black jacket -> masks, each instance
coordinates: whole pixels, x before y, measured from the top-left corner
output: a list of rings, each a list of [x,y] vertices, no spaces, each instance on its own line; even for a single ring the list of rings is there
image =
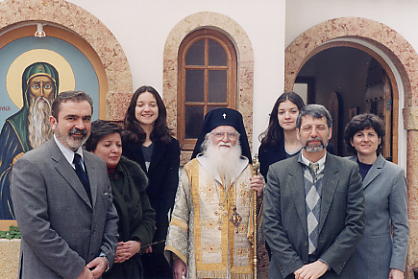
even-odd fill
[[[176,193],[179,181],[179,172],[180,150],[179,143],[174,137],[169,143],[153,142],[154,146],[150,165],[147,173],[141,145],[124,140],[123,143],[123,155],[128,158],[138,163],[147,175],[149,180],[149,184],[147,190],[148,195],[152,206],[156,212],[156,223],[157,229],[155,233],[153,241],[165,240],[169,223],[168,218],[168,211],[173,208]],[[157,249],[162,251],[164,244],[157,247]]]
[[[284,148],[283,142],[279,144],[274,146],[268,145],[264,145],[262,144],[259,148],[258,154],[260,165],[260,173],[265,177],[263,178],[267,178],[267,174],[269,166],[274,163],[285,159],[288,157]]]

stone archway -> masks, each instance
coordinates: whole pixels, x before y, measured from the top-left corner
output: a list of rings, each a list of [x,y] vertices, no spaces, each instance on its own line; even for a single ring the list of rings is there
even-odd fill
[[[173,131],[177,131],[177,101],[178,59],[178,51],[181,43],[186,36],[193,31],[200,28],[213,28],[222,32],[228,36],[234,45],[237,55],[237,81],[238,107],[243,116],[246,129],[248,134],[248,138],[252,138],[252,128],[253,91],[254,59],[252,47],[250,40],[243,28],[236,22],[230,18],[221,14],[210,12],[199,12],[183,19],[172,29],[167,38],[164,49],[163,82],[163,93],[164,99],[167,109],[168,122]],[[187,154],[182,156],[188,159]]]
[[[366,41],[381,51],[390,58],[399,73],[404,91],[403,126],[407,131],[407,171],[410,236],[408,258],[408,268],[410,273],[411,268],[418,266],[418,146],[416,143],[418,142],[418,55],[411,45],[398,33],[394,30],[383,24],[368,19],[352,17],[343,17],[329,20],[315,26],[300,35],[286,48],[285,55],[285,90],[292,90],[294,82],[298,73],[304,64],[326,44],[334,40],[340,40],[358,38]]]
[[[23,24],[36,21],[49,22],[69,32],[73,32],[88,43],[99,58],[105,73],[106,85],[105,96],[100,96],[107,101],[102,103],[100,108],[105,110],[106,118],[113,119],[117,118],[117,108],[112,106],[109,100],[109,96],[114,93],[125,93],[132,92],[132,78],[127,59],[120,45],[114,36],[106,26],[97,18],[81,8],[75,5],[62,0],[34,0],[20,1],[6,0],[0,4],[0,12],[1,16],[0,27],[0,34]]]

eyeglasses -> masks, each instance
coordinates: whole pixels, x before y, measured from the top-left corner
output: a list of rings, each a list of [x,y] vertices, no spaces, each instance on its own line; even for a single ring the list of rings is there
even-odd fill
[[[239,134],[240,133],[232,132],[213,132],[215,133],[210,133],[217,139],[223,139],[226,135],[228,139],[234,140],[238,138]]]

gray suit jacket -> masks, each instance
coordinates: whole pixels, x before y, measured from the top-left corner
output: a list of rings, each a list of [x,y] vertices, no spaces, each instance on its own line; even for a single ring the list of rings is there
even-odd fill
[[[392,268],[401,270],[405,270],[408,241],[407,197],[407,190],[405,178],[403,170],[398,166],[386,160],[380,154],[363,180],[363,189],[365,197],[365,220],[366,222],[364,234],[361,239],[351,260],[354,269],[353,278],[364,279],[373,279],[388,278],[389,269]],[[351,160],[356,161],[357,157],[350,157]]]
[[[22,234],[21,251],[21,278],[76,278],[81,272],[85,265],[103,252],[112,264],[117,240],[117,214],[112,202],[112,194],[105,164],[97,157],[84,151],[84,160],[90,183],[92,198],[92,206],[85,191],[74,170],[65,158],[53,139],[38,148],[26,153],[13,167],[11,181],[11,191],[17,222]]]
[[[269,277],[273,279],[294,278],[293,272],[308,262],[308,240],[303,169],[302,165],[297,162],[298,157],[293,157],[271,165],[268,172],[268,183],[264,192],[264,226],[265,238],[272,252],[272,257],[269,269]],[[328,153],[326,160],[323,180],[319,227],[319,234],[317,252],[317,256],[329,264],[330,269],[322,278],[351,278],[345,265],[354,251],[356,245],[363,231],[364,223],[363,215],[364,211],[364,199],[361,187],[361,178],[358,172],[358,167],[355,163]]]

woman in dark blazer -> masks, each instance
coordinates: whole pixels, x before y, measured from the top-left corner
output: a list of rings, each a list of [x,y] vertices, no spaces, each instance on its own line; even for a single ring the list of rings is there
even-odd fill
[[[381,154],[384,135],[383,121],[375,115],[366,113],[355,116],[347,125],[345,131],[345,140],[348,148],[355,156],[349,158],[358,163],[360,172],[363,179],[363,188],[365,199],[365,230],[353,256],[347,264],[352,266],[353,273],[351,278],[362,279],[403,279],[404,275],[408,240],[407,199],[407,190],[404,172],[400,167],[384,159]]]
[[[156,212],[156,223],[157,229],[153,241],[154,245],[150,246],[142,257],[144,268],[144,278],[172,278],[172,273],[168,263],[164,257],[163,250],[169,222],[169,211],[173,208],[175,196],[178,185],[178,178],[180,155],[180,149],[178,141],[170,135],[166,119],[166,108],[158,92],[152,86],[141,86],[134,94],[131,100],[124,120],[125,132],[123,139],[123,155],[132,160],[137,162],[147,174],[149,181],[149,185],[147,189],[151,204]]]
[[[292,92],[282,93],[276,101],[270,114],[269,124],[267,129],[264,133],[260,135],[261,139],[261,144],[259,148],[260,173],[266,178],[269,166],[274,163],[292,156],[298,153],[302,146],[297,138],[296,129],[296,119],[304,105],[302,98],[296,93]]]

